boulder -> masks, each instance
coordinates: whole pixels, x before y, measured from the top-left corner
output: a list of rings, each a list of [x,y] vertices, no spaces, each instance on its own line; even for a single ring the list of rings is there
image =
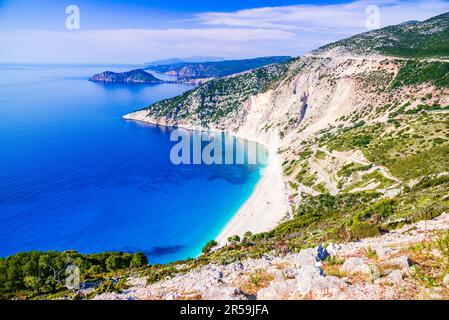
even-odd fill
[[[223,277],[223,272],[221,270],[215,269],[217,270],[212,270],[210,273],[210,278],[212,282],[221,282],[221,281]]]
[[[304,265],[300,270],[296,278],[297,280],[297,290],[301,295],[305,295],[309,293],[313,287],[316,280],[324,276],[322,269],[318,267],[311,265]]]
[[[233,271],[240,271],[244,270],[244,265],[239,261],[232,263],[231,266],[230,266]]]
[[[369,265],[370,271],[370,280],[373,281],[374,281],[380,278],[381,276],[380,269],[375,265]]]
[[[339,244],[331,243],[326,247],[327,252],[332,256],[336,256],[339,250],[341,250],[341,246]]]
[[[268,287],[262,289],[257,292],[257,300],[282,300],[291,298],[293,293],[295,292],[296,284],[296,280],[294,279],[285,280],[281,279],[283,280],[278,280],[272,281]]]
[[[354,274],[358,273],[365,274],[369,275],[371,272],[369,265],[365,263],[365,260],[361,258],[351,257],[344,262],[340,269],[341,272],[346,273],[351,275]]]
[[[202,293],[202,299],[207,300],[247,300],[247,299],[241,291],[240,289],[232,287],[222,286],[212,286],[205,289]]]
[[[442,281],[442,284],[448,286],[449,286],[449,273],[445,275]]]
[[[391,254],[395,252],[396,251],[391,248],[383,246],[381,246],[374,249],[378,258],[382,260],[385,259]]]
[[[314,265],[316,261],[316,252],[314,248],[308,248],[310,249],[305,249],[300,251],[299,253],[294,255],[294,259],[295,265],[299,268],[306,265]]]
[[[398,270],[393,270],[387,277],[387,279],[394,283],[398,283],[402,281],[403,279],[403,275],[402,271]]]
[[[410,259],[406,256],[402,256],[398,257],[388,261],[388,264],[399,268],[403,270],[408,270],[410,267]]]

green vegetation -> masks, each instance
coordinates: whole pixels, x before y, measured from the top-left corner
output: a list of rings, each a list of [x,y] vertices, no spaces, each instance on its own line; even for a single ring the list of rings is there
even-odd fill
[[[414,60],[410,60],[402,63],[398,74],[391,84],[391,88],[396,88],[405,85],[413,85],[426,83],[440,87],[444,87],[449,88],[449,62],[444,62],[434,61],[430,62]]]
[[[148,265],[148,261],[144,254],[140,253],[130,254],[131,253],[112,252],[84,255],[75,251],[55,252],[54,251],[44,252],[33,251],[26,253],[20,253],[0,260],[0,299],[15,297],[32,298],[51,294],[60,293],[69,295],[74,293],[67,289],[65,283],[66,279],[70,273],[66,273],[67,267],[71,265],[78,267],[80,272],[80,281],[87,282],[97,280],[105,280],[112,281],[111,277],[115,274],[123,272],[127,269],[139,269]],[[113,288],[119,288],[115,282]],[[101,289],[104,290],[105,283]]]
[[[399,121],[395,123],[391,122],[385,124],[380,123],[358,127],[343,128],[335,133],[324,136],[320,141],[320,145],[325,146],[329,149],[341,151],[358,149],[362,150],[366,158],[371,162],[387,168],[392,175],[405,180],[413,179],[447,171],[449,167],[449,139],[447,135],[449,131],[449,114],[445,113],[435,114],[426,113],[414,114],[406,114],[405,107],[401,106],[402,112],[398,113]],[[351,167],[345,167],[340,170],[339,175],[344,176],[350,172]],[[383,183],[388,184],[388,180],[382,180]]]
[[[343,191],[348,192],[349,192],[357,188],[358,188],[362,189],[367,187],[371,184],[375,183],[377,184],[376,189],[385,188],[386,188],[394,184],[394,181],[390,179],[385,177],[382,173],[377,170],[371,173],[363,175],[360,179],[354,182]]]
[[[147,108],[150,116],[155,118],[166,117],[177,120],[189,118],[192,122],[206,127],[211,123],[216,123],[223,118],[231,114],[237,113],[250,96],[267,90],[273,87],[286,75],[289,65],[292,61],[284,63],[266,66],[244,74],[209,81],[202,85],[177,97],[161,101],[152,105]]]
[[[227,76],[245,71],[262,67],[270,64],[281,63],[290,59],[292,57],[286,56],[274,56],[272,57],[261,57],[252,59],[220,61],[212,62],[201,62],[197,63],[181,62],[172,64],[149,66],[147,69],[159,72],[159,73],[174,72],[182,79],[203,78],[214,78]]]
[[[318,54],[335,48],[339,48],[357,54],[366,54],[379,53],[390,56],[413,58],[442,57],[447,57],[449,53],[449,13],[445,13],[422,22],[410,22],[388,27],[357,35],[325,46],[317,50]]]
[[[311,173],[311,170],[310,166],[308,162],[304,162],[301,166],[301,170],[299,171],[295,177],[295,181],[309,187],[313,187],[317,179],[317,175],[315,173]]]
[[[207,253],[214,247],[218,245],[218,243],[214,240],[210,240],[212,241],[207,242],[205,246],[202,249],[202,253]]]
[[[338,176],[343,177],[348,177],[352,175],[353,173],[357,172],[370,170],[373,166],[372,164],[365,165],[357,163],[351,162],[351,163],[344,165],[337,173]]]

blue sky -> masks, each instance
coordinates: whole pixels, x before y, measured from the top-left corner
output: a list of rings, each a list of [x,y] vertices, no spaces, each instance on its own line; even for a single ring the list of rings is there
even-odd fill
[[[368,31],[366,23],[370,13],[365,10],[374,4],[379,10],[380,27],[410,20],[423,20],[435,15],[449,11],[449,1],[439,0],[359,0],[355,1],[329,0],[325,1],[277,0],[201,0],[130,0],[126,1],[112,0],[72,0],[68,1],[48,0],[0,0],[0,62],[107,63],[138,63],[170,57],[207,56],[218,56],[228,58],[242,58],[272,55],[300,55],[327,43],[358,33]],[[80,30],[68,30],[65,26],[66,15],[65,10],[68,5],[77,5],[80,10]]]

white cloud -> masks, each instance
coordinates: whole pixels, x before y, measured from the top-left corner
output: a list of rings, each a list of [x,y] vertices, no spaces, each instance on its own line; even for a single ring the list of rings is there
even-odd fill
[[[440,0],[414,0],[410,1],[400,0],[390,0],[370,1],[362,0],[344,4],[326,5],[300,5],[251,9],[228,12],[211,12],[194,15],[191,20],[175,21],[174,25],[183,27],[164,29],[130,29],[108,30],[52,31],[37,30],[0,32],[0,42],[2,46],[0,53],[0,61],[17,62],[31,61],[44,62],[115,62],[138,63],[155,59],[177,56],[212,55],[237,58],[256,56],[279,55],[300,55],[327,43],[341,39],[354,34],[366,31],[365,22],[367,18],[366,8],[370,5],[377,5],[380,10],[380,26],[396,24],[409,20],[423,20],[435,15],[449,11],[449,2]]]
[[[396,24],[410,20],[423,20],[449,10],[449,2],[440,0],[417,0],[413,1],[395,0],[385,0],[371,1],[363,0],[343,4],[325,5],[299,5],[276,7],[270,7],[240,10],[235,12],[213,12],[197,14],[196,21],[205,25],[218,25],[232,27],[251,27],[279,29],[283,30],[322,31],[331,31],[341,34],[353,34],[354,30],[363,31],[367,17],[366,8],[371,5],[377,5],[380,10],[381,26]]]

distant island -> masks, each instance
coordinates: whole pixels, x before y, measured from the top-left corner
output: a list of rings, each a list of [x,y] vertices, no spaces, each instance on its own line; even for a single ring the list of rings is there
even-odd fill
[[[165,82],[155,77],[151,74],[141,69],[138,69],[120,73],[108,71],[103,72],[95,75],[90,78],[89,81],[99,82],[118,83],[160,83]]]
[[[89,80],[94,82],[117,83],[177,83],[202,84],[210,80],[250,71],[268,65],[282,63],[292,58],[289,56],[272,56],[270,57],[262,57],[250,59],[217,61],[195,62],[181,62],[166,64],[157,64],[147,65],[142,69],[138,69],[120,73],[106,71],[92,76]],[[173,77],[173,80],[162,80],[157,78],[143,69]],[[175,61],[175,59],[167,59],[166,62]],[[206,58],[212,59],[212,57],[203,57]]]

